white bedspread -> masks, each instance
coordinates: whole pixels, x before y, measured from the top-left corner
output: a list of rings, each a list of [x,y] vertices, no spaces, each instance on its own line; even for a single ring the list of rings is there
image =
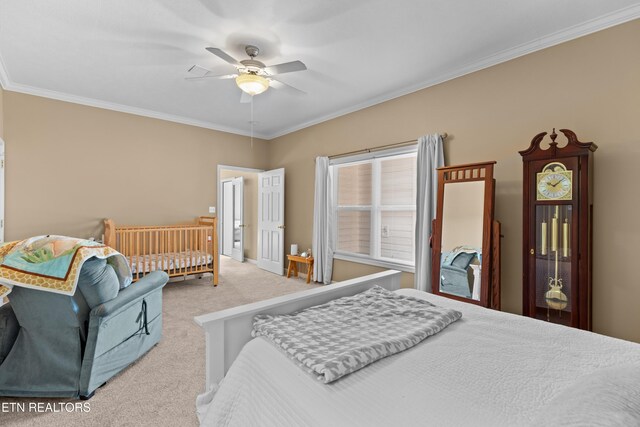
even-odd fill
[[[520,316],[497,312],[410,289],[404,289],[397,292],[426,299],[436,304],[462,311],[463,317],[443,331],[409,350],[384,359],[331,384],[325,384],[303,371],[264,338],[256,338],[248,343],[228,372],[206,413],[202,424],[212,426],[329,426],[333,427],[344,426],[518,426],[531,424],[547,404],[562,396],[562,391],[580,379],[601,369],[619,365],[640,364],[640,345]]]

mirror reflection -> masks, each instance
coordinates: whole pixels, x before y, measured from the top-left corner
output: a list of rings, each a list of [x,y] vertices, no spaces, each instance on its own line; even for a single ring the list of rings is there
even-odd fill
[[[442,226],[442,238],[440,258],[440,281],[439,288],[441,292],[480,301],[484,207],[484,181],[468,181],[466,182],[448,182],[444,184]]]

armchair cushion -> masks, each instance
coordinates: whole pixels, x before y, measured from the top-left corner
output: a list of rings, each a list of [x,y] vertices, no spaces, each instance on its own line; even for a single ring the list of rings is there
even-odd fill
[[[81,271],[78,286],[90,308],[93,308],[97,306],[113,299],[118,295],[119,289],[119,283],[117,275],[112,266],[108,264],[106,259],[92,258],[84,262]]]

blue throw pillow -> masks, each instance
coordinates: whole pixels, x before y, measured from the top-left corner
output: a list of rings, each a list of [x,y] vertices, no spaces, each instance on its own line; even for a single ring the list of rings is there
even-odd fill
[[[93,308],[116,297],[119,291],[119,280],[112,266],[107,263],[105,259],[92,258],[84,262],[81,270],[78,285],[89,307]]]

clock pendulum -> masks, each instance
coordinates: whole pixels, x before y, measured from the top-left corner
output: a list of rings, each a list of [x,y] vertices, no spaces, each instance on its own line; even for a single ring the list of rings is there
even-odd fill
[[[550,320],[550,316],[549,309],[557,309],[560,318],[563,310],[567,305],[568,299],[562,290],[563,286],[563,280],[559,274],[559,251],[558,242],[559,236],[558,232],[559,212],[559,206],[555,206],[555,211],[551,224],[551,251],[555,256],[555,260],[554,275],[548,277],[548,290],[545,294],[545,299],[547,303],[547,320]],[[568,251],[568,223],[566,217],[563,226],[563,255],[566,256]],[[546,235],[542,242],[545,242],[541,252],[546,254]],[[546,223],[543,223],[543,233],[546,233]]]

